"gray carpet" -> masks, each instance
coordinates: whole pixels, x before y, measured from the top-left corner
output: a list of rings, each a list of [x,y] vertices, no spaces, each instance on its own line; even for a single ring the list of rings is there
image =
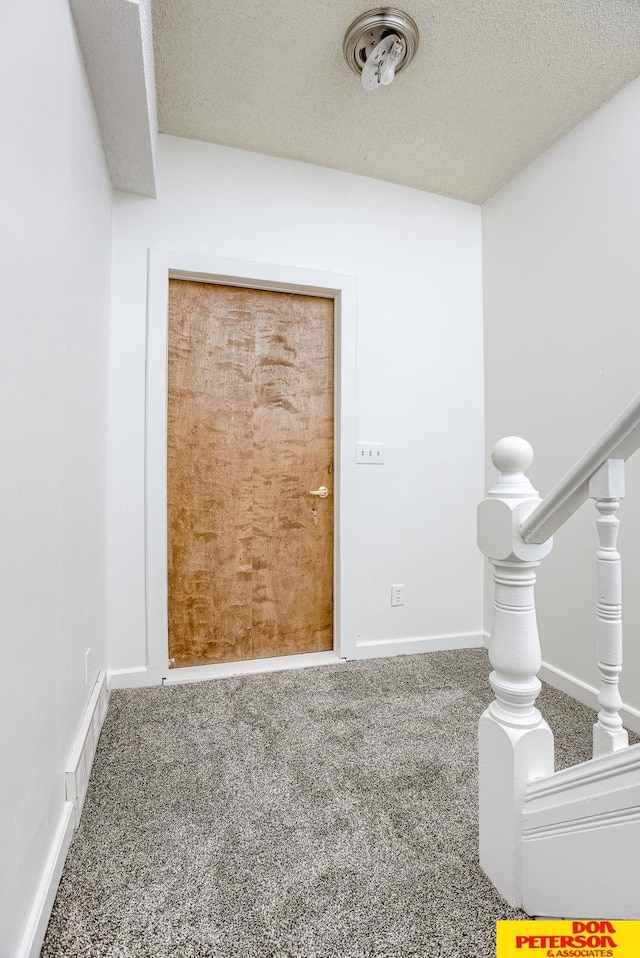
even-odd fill
[[[481,650],[464,650],[232,678],[177,687],[113,692],[80,825],[67,860],[41,958],[370,958],[493,957],[495,919],[525,917],[502,902],[477,865],[477,720],[490,698],[487,655]],[[588,759],[593,712],[546,687],[539,703],[557,735],[557,767]]]

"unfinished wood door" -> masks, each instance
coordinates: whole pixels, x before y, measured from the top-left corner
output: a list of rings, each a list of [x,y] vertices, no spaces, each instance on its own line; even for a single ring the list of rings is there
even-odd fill
[[[169,654],[177,667],[325,650],[333,648],[333,301],[323,298],[175,280],[169,283],[168,416],[168,544]],[[324,500],[309,493],[323,485],[331,493]]]

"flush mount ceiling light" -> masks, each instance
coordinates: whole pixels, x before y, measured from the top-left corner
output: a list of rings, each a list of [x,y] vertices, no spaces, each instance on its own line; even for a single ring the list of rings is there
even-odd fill
[[[418,28],[412,18],[396,8],[385,7],[371,10],[357,18],[348,29],[343,42],[343,50],[346,61],[355,73],[361,76],[362,85],[367,89],[374,89],[388,85],[393,81],[395,74],[401,71],[413,58],[417,49],[419,40]]]

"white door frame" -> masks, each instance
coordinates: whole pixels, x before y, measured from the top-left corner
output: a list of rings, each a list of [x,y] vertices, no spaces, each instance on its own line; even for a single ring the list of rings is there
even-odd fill
[[[226,259],[195,253],[150,249],[148,259],[146,404],[146,636],[148,674],[160,681],[168,675],[167,450],[168,354],[168,299],[170,278],[321,296],[334,300],[335,375],[334,380],[335,466],[334,537],[334,650],[342,658],[354,658],[356,638],[355,497],[356,441],[356,277],[278,265]]]

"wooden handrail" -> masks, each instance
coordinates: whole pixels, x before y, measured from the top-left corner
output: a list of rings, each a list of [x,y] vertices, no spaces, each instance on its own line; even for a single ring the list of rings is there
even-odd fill
[[[640,395],[638,395],[611,424],[597,440],[520,525],[520,534],[526,543],[543,543],[552,536],[588,497],[589,480],[608,459],[628,459],[640,446]]]

